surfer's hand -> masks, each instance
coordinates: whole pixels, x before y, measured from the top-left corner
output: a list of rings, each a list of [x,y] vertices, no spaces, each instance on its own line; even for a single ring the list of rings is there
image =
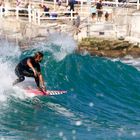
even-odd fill
[[[46,91],[46,87],[44,86],[42,86],[42,90],[45,91]]]

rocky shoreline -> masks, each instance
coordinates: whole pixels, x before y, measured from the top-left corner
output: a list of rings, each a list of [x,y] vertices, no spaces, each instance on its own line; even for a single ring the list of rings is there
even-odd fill
[[[138,43],[130,43],[129,41],[116,39],[112,38],[107,38],[95,37],[92,37],[88,38],[83,38],[80,42],[79,40],[78,45],[76,51],[78,53],[84,53],[85,51],[89,53],[90,55],[95,56],[103,57],[116,58],[122,58],[126,56],[133,56],[131,57],[136,58],[140,57],[140,44]],[[45,42],[47,38],[47,36],[37,36],[39,37],[35,37],[30,40],[26,39],[21,39],[16,42],[15,42],[15,38],[14,40],[10,38],[7,40],[10,42],[12,42],[19,46],[21,50],[27,50],[31,48],[38,42]]]
[[[126,56],[129,55],[135,58],[138,58],[140,55],[140,48],[138,42],[137,44],[131,43],[128,41],[116,39],[104,38],[90,37],[92,38],[86,38],[82,39],[78,45],[78,51],[81,52],[87,51],[88,52],[92,55],[105,57],[116,58],[120,57],[121,58]]]

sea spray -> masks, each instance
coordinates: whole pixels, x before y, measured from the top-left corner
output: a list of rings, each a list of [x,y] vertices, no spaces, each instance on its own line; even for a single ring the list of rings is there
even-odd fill
[[[73,37],[65,33],[62,33],[57,32],[50,34],[48,38],[47,37],[47,42],[50,47],[51,45],[51,49],[50,50],[53,54],[56,59],[57,61],[58,59],[58,61],[63,59],[64,57],[65,59],[65,56],[74,52],[77,47],[77,43],[76,42],[73,38]]]
[[[18,46],[17,46],[13,43],[9,43],[8,41],[4,40],[0,40],[1,45],[0,58],[0,76],[1,74],[0,79],[0,101],[6,101],[10,96],[15,94],[13,88],[12,84],[13,82],[16,78],[16,76],[14,72],[14,69],[16,65],[17,61],[18,61],[21,54],[21,52]]]

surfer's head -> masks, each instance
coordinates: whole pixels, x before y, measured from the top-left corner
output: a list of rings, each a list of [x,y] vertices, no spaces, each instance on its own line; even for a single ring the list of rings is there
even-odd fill
[[[42,52],[37,52],[36,54],[35,52],[34,58],[36,62],[41,62],[43,58],[43,56],[44,56]]]

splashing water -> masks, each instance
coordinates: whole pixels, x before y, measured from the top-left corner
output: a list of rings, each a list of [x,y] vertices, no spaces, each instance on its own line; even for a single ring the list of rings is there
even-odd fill
[[[21,52],[18,46],[13,43],[9,43],[8,41],[4,40],[0,40],[1,45],[0,58],[1,59],[7,59],[5,58],[9,59],[14,57],[17,56],[17,57],[20,56]],[[9,61],[10,63],[10,60]]]
[[[47,40],[48,41],[48,45],[52,47],[51,48],[50,50],[53,54],[57,61],[58,59],[59,61],[65,58],[65,56],[74,52],[77,47],[77,44],[75,40],[70,36],[64,33],[55,33],[57,32],[50,34]]]
[[[0,43],[2,44],[0,54],[0,73],[1,77],[0,78],[1,78],[0,83],[0,100],[6,101],[5,100],[7,99],[7,95],[6,95],[5,91],[12,88],[12,84],[14,77],[15,79],[14,70],[15,65],[14,63],[15,59],[21,54],[21,52],[18,47],[11,43],[6,42],[8,41],[3,40],[2,39]]]

